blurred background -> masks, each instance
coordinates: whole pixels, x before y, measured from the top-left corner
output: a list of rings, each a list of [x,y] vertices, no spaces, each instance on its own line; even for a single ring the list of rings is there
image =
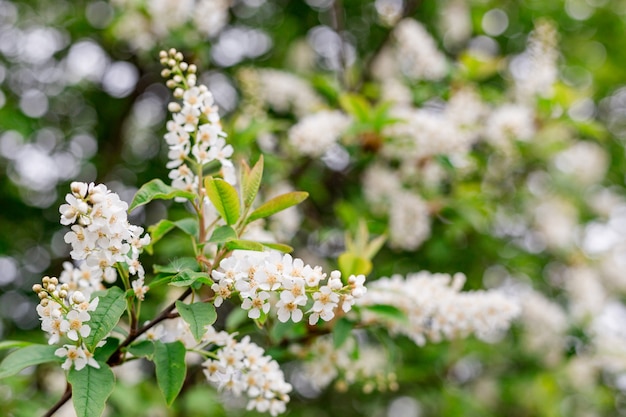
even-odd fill
[[[373,392],[365,384],[312,390],[288,360],[285,366],[296,388],[289,416],[626,416],[626,201],[624,197],[626,121],[626,2],[622,0],[510,1],[470,0],[305,0],[99,0],[0,0],[0,339],[44,342],[35,308],[39,300],[30,289],[44,275],[59,276],[70,256],[57,210],[73,180],[103,182],[128,202],[143,183],[154,178],[166,179],[167,146],[163,142],[170,93],[160,77],[159,49],[175,47],[200,68],[199,80],[212,90],[238,158],[254,159],[265,153],[268,195],[281,189],[307,190],[312,197],[289,217],[266,226],[275,237],[295,247],[297,255],[334,267],[345,246],[343,230],[355,231],[359,218],[365,218],[372,235],[389,232],[391,237],[374,259],[373,278],[423,270],[467,274],[466,289],[499,288],[517,298],[525,310],[512,331],[487,343],[472,338],[417,346],[406,338],[380,339],[388,362],[403,365],[396,370],[398,384]],[[462,159],[454,152],[433,151],[409,167],[383,151],[386,137],[404,134],[385,130],[394,115],[379,124],[373,115],[378,103],[407,101],[413,109],[450,110],[453,96],[469,88],[478,98],[464,106],[489,108],[472,119],[472,137]],[[150,382],[133,381],[132,370],[112,397],[109,415],[164,416],[250,415],[203,384],[190,387],[169,411]],[[372,105],[370,112],[321,155],[299,149],[290,129],[319,108],[355,113],[342,97],[347,91]],[[0,383],[0,415],[30,416],[52,404],[65,388],[62,376],[45,367]],[[410,212],[400,221],[422,225],[425,231],[410,241],[394,234],[393,208],[377,210],[367,190],[374,190],[376,182],[365,179],[380,159],[388,170],[403,171],[403,188],[421,197],[401,203],[414,208],[426,201],[426,215]],[[441,75],[401,73],[401,88],[390,83],[382,56],[403,47],[424,52],[427,63],[444,62]],[[507,119],[519,141],[504,144],[488,129],[497,127],[496,112],[510,103],[530,109],[527,126]],[[184,208],[158,202],[132,214],[131,223],[149,226],[168,214],[177,217]],[[145,261],[160,263],[185,251],[175,239]],[[420,23],[426,37],[403,37],[398,29],[406,19]]]

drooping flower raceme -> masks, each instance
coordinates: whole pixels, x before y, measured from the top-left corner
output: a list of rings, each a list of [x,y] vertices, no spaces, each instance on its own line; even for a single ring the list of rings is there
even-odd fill
[[[136,275],[138,279],[143,280],[144,270],[138,259],[142,248],[150,242],[150,236],[146,234],[142,236],[144,228],[129,224],[127,217],[128,205],[102,184],[72,182],[71,191],[66,197],[67,204],[62,204],[59,210],[61,214],[61,224],[70,226],[71,230],[63,237],[72,248],[70,255],[76,261],[84,261],[78,272],[69,265],[65,265],[65,272],[61,281],[70,284],[70,292],[76,288],[87,289],[87,294],[99,289],[102,280],[112,284],[117,278],[116,263],[127,263],[130,275]]]
[[[91,319],[90,312],[95,310],[99,302],[99,298],[95,297],[91,302],[86,299],[82,292],[78,291],[68,292],[69,284],[60,284],[58,278],[45,276],[40,284],[33,285],[33,290],[38,294],[40,301],[37,310],[41,323],[41,327],[48,335],[48,344],[58,344],[62,339],[68,339],[75,344],[67,344],[55,351],[56,355],[66,359],[61,367],[68,371],[73,365],[78,371],[88,365],[99,369],[99,365],[93,358],[92,354],[85,346],[82,340],[91,334],[91,329],[88,323]]]
[[[247,405],[248,410],[256,410],[260,412],[269,412],[273,417],[286,411],[286,404],[290,399],[288,393],[292,391],[292,386],[285,381],[284,375],[277,362],[267,355],[261,347],[251,342],[248,336],[244,337],[241,341],[237,341],[234,336],[223,331],[218,332],[211,326],[207,326],[207,332],[202,340],[210,347],[217,347],[213,358],[209,359],[203,363],[205,376],[209,382],[221,390],[227,390],[238,396],[245,393],[250,399]]]
[[[465,281],[465,276],[459,272],[452,277],[448,274],[433,274],[424,271],[408,275],[406,278],[396,274],[390,278],[382,278],[369,285],[367,294],[358,301],[359,306],[384,305],[391,305],[404,312],[407,318],[407,323],[395,320],[385,320],[385,325],[393,332],[406,335],[419,345],[424,345],[427,340],[437,342],[443,340],[474,335],[485,340],[509,327],[511,320],[518,316],[520,309],[519,304],[497,291],[483,291],[459,292]],[[365,323],[379,322],[381,317],[363,308],[362,317]]]
[[[166,123],[167,131],[164,137],[169,147],[168,156],[170,160],[166,165],[170,170],[169,177],[174,188],[192,192],[197,191],[202,184],[198,184],[198,174],[208,164],[215,161],[221,166],[221,174],[228,183],[235,184],[236,180],[234,166],[230,159],[233,153],[233,148],[230,144],[226,144],[226,134],[222,129],[217,107],[214,102],[213,96],[205,85],[197,85],[196,67],[185,62],[181,53],[173,49],[168,52],[161,51],[161,62],[166,67],[161,74],[168,79],[166,84],[174,90],[174,97],[182,100],[182,104],[175,102],[170,103],[168,108],[172,114],[172,119]]]
[[[212,278],[216,281],[212,288],[216,294],[215,305],[219,306],[226,299],[237,293],[243,300],[241,307],[247,310],[249,318],[258,319],[262,314],[267,314],[273,305],[279,321],[284,322],[291,321],[299,323],[307,313],[309,324],[316,324],[320,318],[324,321],[331,321],[339,308],[345,312],[349,311],[357,299],[365,294],[364,275],[350,276],[345,285],[339,271],[333,271],[328,278],[321,267],[308,265],[298,258],[293,258],[288,254],[283,255],[277,252],[241,252],[221,261],[219,268],[212,272]]]

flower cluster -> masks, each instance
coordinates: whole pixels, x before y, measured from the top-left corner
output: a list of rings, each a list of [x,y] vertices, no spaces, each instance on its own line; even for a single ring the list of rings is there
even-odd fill
[[[288,254],[283,255],[277,252],[241,252],[221,261],[220,267],[212,272],[212,276],[216,283],[211,287],[216,294],[215,305],[219,306],[226,299],[238,292],[243,301],[241,307],[248,311],[248,317],[256,319],[269,312],[271,305],[274,304],[279,321],[284,322],[291,320],[295,322],[301,321],[305,313],[309,315],[309,324],[314,325],[321,319],[330,322],[335,316],[335,312],[339,307],[345,312],[350,311],[356,300],[367,292],[363,284],[366,278],[362,275],[349,277],[347,284],[343,284],[340,271],[333,271],[327,279],[320,266],[311,267],[298,258],[293,258]]]
[[[296,347],[297,354],[303,358],[301,370],[307,382],[318,390],[324,389],[334,381],[337,389],[344,389],[358,382],[362,384],[363,392],[368,393],[375,391],[397,390],[398,386],[396,374],[390,370],[389,353],[380,346],[351,338],[345,341],[339,348],[335,347],[331,336],[318,337],[309,347]],[[358,349],[358,355],[353,354]]]
[[[423,271],[408,275],[405,280],[401,275],[382,278],[369,285],[367,294],[358,301],[359,306],[388,305],[396,307],[406,315],[407,321],[391,320],[383,320],[390,331],[408,336],[418,345],[424,345],[427,339],[436,342],[446,339],[465,337],[473,334],[482,339],[486,339],[509,327],[511,321],[518,316],[520,309],[517,303],[496,291],[459,292],[465,281],[465,276],[459,272],[452,277],[448,274],[433,274]],[[365,323],[380,322],[381,317],[363,308],[362,317]]]
[[[325,110],[304,117],[295,125],[290,129],[288,134],[290,144],[301,154],[316,157],[324,155],[333,145],[337,143],[342,134],[348,127],[351,121],[351,118],[339,111],[331,111]]]
[[[230,159],[233,153],[232,145],[227,145],[225,140],[226,134],[222,129],[217,107],[214,102],[213,96],[205,85],[197,85],[196,67],[185,62],[181,53],[172,48],[169,52],[161,51],[161,63],[166,67],[161,74],[168,79],[167,86],[173,90],[174,97],[182,100],[182,105],[177,102],[171,102],[168,107],[172,115],[172,120],[167,122],[167,132],[165,139],[169,147],[167,168],[171,169],[169,176],[174,188],[193,192],[199,188],[197,173],[202,171],[206,164],[217,160],[221,166],[221,174],[227,182],[234,184],[236,180],[234,166]]]
[[[83,339],[90,335],[91,329],[87,323],[92,319],[89,312],[95,310],[100,300],[96,296],[90,303],[80,291],[74,291],[70,296],[68,284],[60,284],[58,278],[45,276],[40,284],[35,284],[32,289],[37,293],[40,300],[37,311],[41,321],[41,328],[49,335],[48,344],[58,344],[62,337],[74,342],[74,344],[67,344],[56,350],[55,355],[67,358],[61,367],[68,371],[73,364],[78,371],[87,365],[98,368],[99,366],[88,349],[84,346]]]
[[[226,389],[236,395],[246,394],[250,399],[247,405],[248,410],[256,410],[260,412],[268,412],[273,416],[285,412],[292,386],[285,381],[284,375],[277,362],[267,355],[261,347],[251,342],[248,336],[244,337],[241,341],[237,341],[234,336],[223,331],[218,332],[211,326],[207,326],[207,331],[203,340],[211,345],[218,347],[213,358],[203,362],[204,372],[208,381],[222,390]]]
[[[117,278],[116,263],[127,263],[129,273],[138,277],[136,286],[143,288],[144,270],[138,258],[142,248],[150,242],[150,236],[146,234],[142,236],[143,228],[129,223],[127,219],[128,205],[102,184],[72,182],[71,191],[66,197],[67,204],[60,205],[61,224],[70,226],[71,230],[64,237],[66,243],[70,244],[72,248],[70,255],[75,261],[85,261],[78,269],[66,263],[62,281],[66,283],[70,292],[80,289],[90,294],[100,288],[102,280],[112,284]]]

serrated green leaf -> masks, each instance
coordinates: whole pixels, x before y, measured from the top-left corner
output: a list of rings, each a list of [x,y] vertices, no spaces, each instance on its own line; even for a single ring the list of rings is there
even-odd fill
[[[285,244],[276,243],[264,242],[260,242],[263,246],[285,253],[289,253],[293,252],[294,248],[290,246]]]
[[[155,350],[154,343],[150,340],[141,340],[130,345],[127,350],[128,352],[137,357],[145,357],[149,359],[152,359]]]
[[[240,201],[236,189],[224,180],[217,178],[209,177],[205,179],[205,186],[207,195],[224,221],[229,225],[235,224],[239,218],[240,214]]]
[[[169,343],[165,343],[158,341],[154,342],[155,347],[154,360],[156,371],[157,383],[168,405],[171,405],[182,388],[186,374],[185,356],[186,352],[185,346],[179,341]]]
[[[341,347],[349,337],[354,326],[354,323],[342,316],[339,320],[337,320],[333,329],[333,344],[336,349]]]
[[[264,251],[264,246],[260,243],[254,241],[244,240],[240,240],[235,240],[227,241],[225,245],[228,250],[237,250],[237,249],[241,250],[260,251]]]
[[[193,237],[197,237],[199,229],[198,227],[198,223],[197,219],[189,217],[179,220],[174,223],[177,228],[181,230],[188,235]]]
[[[125,294],[119,287],[112,287],[106,291],[94,293],[100,298],[96,310],[90,313],[91,318],[88,323],[91,329],[89,336],[84,339],[85,344],[89,350],[93,352],[98,342],[105,338],[113,328],[117,325],[119,320],[126,308]]]
[[[193,201],[197,196],[193,193],[184,191],[177,189],[165,184],[161,179],[154,179],[143,185],[136,193],[129,207],[129,212],[131,212],[138,207],[146,204],[156,199],[161,199],[170,200],[178,197]]]
[[[207,285],[212,285],[213,281],[208,277],[207,273],[203,272],[199,272],[188,270],[184,270],[179,273],[172,278],[169,284],[174,286],[181,287],[189,286],[197,282],[201,282]]]
[[[82,370],[71,369],[68,374],[68,381],[72,387],[72,392],[73,402],[77,417],[96,417],[101,416],[105,408],[106,401],[114,389],[115,383],[115,377],[108,365],[99,362],[100,369],[87,365]]]
[[[215,229],[212,234],[207,243],[223,243],[232,240],[237,239],[237,234],[235,230],[230,226],[225,225]]]
[[[217,314],[213,304],[200,302],[191,304],[187,304],[180,301],[176,301],[176,308],[181,317],[189,324],[191,332],[196,341],[200,342],[203,336],[206,332],[205,326],[213,324],[217,318]]]
[[[298,204],[303,201],[308,197],[308,193],[296,191],[280,195],[270,200],[263,204],[251,213],[246,221],[248,223],[258,219],[267,217]]]
[[[27,367],[49,362],[63,362],[62,358],[55,356],[54,352],[58,349],[58,346],[42,345],[37,344],[20,348],[8,354],[0,364],[0,379],[15,375]]]
[[[1,341],[0,344],[0,350],[3,350],[15,348],[20,348],[34,344],[31,342],[23,341],[7,340],[5,341]]]
[[[351,275],[357,275],[361,274],[366,275],[370,273],[372,269],[372,262],[369,260],[351,253],[342,253],[338,258],[338,262],[339,268],[342,273],[342,276],[348,277]]]
[[[264,159],[262,154],[259,159],[251,170],[244,162],[243,178],[242,183],[244,206],[250,207],[254,201],[258,192],[262,180]]]
[[[390,305],[380,304],[370,305],[360,307],[378,315],[383,318],[390,320],[399,322],[404,324],[408,323],[408,319],[405,313],[401,310],[394,306]]]

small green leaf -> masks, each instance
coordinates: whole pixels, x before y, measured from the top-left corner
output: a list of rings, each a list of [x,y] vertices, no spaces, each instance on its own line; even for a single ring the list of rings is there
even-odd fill
[[[294,248],[290,246],[285,244],[275,243],[264,242],[260,242],[262,245],[271,249],[277,250],[284,253],[289,253],[293,252]]]
[[[237,190],[227,182],[221,179],[209,177],[205,179],[205,186],[207,195],[220,215],[226,222],[229,225],[235,224],[239,218],[240,214],[240,204]]]
[[[258,192],[261,183],[263,172],[263,163],[264,165],[263,155],[261,155],[259,159],[251,170],[244,162],[243,177],[242,184],[244,204],[246,207],[250,207],[254,201]]]
[[[114,337],[110,337],[106,339],[106,343],[95,350],[94,357],[97,361],[105,363],[115,351],[120,344],[120,340]]]
[[[176,301],[176,308],[182,318],[189,324],[191,332],[196,340],[196,341],[200,342],[203,336],[206,332],[205,326],[213,324],[217,318],[217,314],[213,304],[200,302],[191,304],[187,304],[180,301]]]
[[[357,275],[361,274],[366,275],[370,273],[372,269],[372,262],[369,260],[351,253],[342,253],[338,258],[338,262],[339,268],[342,273],[342,276],[348,277],[351,275]]]
[[[197,237],[199,229],[198,228],[198,223],[197,219],[189,217],[179,220],[174,223],[177,228],[181,230],[188,235],[193,237]]]
[[[212,234],[207,243],[223,243],[232,240],[237,239],[237,234],[235,230],[230,226],[225,225],[215,229]]]
[[[153,268],[155,274],[170,274],[174,275],[179,273],[185,270],[195,270],[199,269],[197,259],[190,257],[184,257],[182,258],[177,258],[173,260],[167,265],[154,265]]]
[[[20,348],[28,346],[34,344],[31,342],[23,341],[7,340],[5,341],[1,341],[0,344],[0,350],[3,350],[15,348]]]
[[[171,405],[177,396],[181,389],[186,375],[186,366],[185,361],[186,347],[179,341],[165,343],[158,341],[154,341],[155,349],[154,360],[156,371],[157,383],[168,405]]]
[[[129,212],[140,206],[144,205],[156,199],[161,199],[170,200],[178,197],[193,201],[197,196],[193,193],[184,191],[177,189],[165,184],[161,179],[154,179],[143,185],[136,193],[129,207]]]
[[[15,375],[27,367],[49,362],[63,362],[62,358],[55,356],[54,352],[58,349],[58,346],[42,345],[32,345],[17,349],[6,356],[0,364],[0,379]]]
[[[240,240],[232,240],[226,243],[225,245],[228,250],[237,250],[237,249],[241,250],[260,251],[264,251],[264,246],[260,243],[254,241],[244,240]]]
[[[344,317],[342,317],[338,320],[337,320],[333,329],[333,344],[336,349],[341,347],[349,337],[354,326],[354,323],[353,323]]]
[[[99,297],[99,301],[96,310],[90,313],[91,318],[88,323],[91,329],[89,336],[84,339],[85,344],[89,350],[93,352],[98,342],[107,336],[112,329],[117,325],[119,320],[126,308],[125,293],[118,287],[112,287],[105,291],[100,291],[93,294]]]
[[[130,345],[127,350],[128,352],[137,357],[145,357],[149,359],[152,359],[155,350],[154,343],[150,340],[141,340]]]
[[[370,305],[360,307],[370,311],[376,314],[385,319],[395,321],[402,323],[408,323],[408,319],[405,313],[401,310],[396,307],[391,305],[378,304],[376,305]]]
[[[72,392],[73,402],[77,417],[96,417],[101,416],[105,408],[106,401],[114,389],[115,383],[115,377],[108,365],[99,362],[100,369],[87,365],[82,370],[71,369],[68,374],[68,381],[72,387]]]
[[[207,285],[212,285],[213,281],[209,278],[206,272],[199,272],[188,270],[184,270],[179,273],[172,278],[169,284],[175,286],[180,287],[184,287],[192,285],[196,282],[200,282]]]
[[[193,237],[198,237],[198,221],[194,218],[185,218],[175,222],[165,219],[147,229],[151,237],[150,245],[146,246],[146,251],[152,255],[152,247],[168,233],[175,228],[182,230],[185,233]]]
[[[270,200],[263,204],[251,213],[246,221],[248,223],[258,219],[267,217],[300,203],[308,197],[308,192],[297,192],[297,191],[280,195]]]
[[[370,104],[361,96],[354,94],[344,94],[339,98],[339,102],[341,106],[345,111],[354,116],[356,120],[362,123],[368,122],[370,118],[371,108]]]

